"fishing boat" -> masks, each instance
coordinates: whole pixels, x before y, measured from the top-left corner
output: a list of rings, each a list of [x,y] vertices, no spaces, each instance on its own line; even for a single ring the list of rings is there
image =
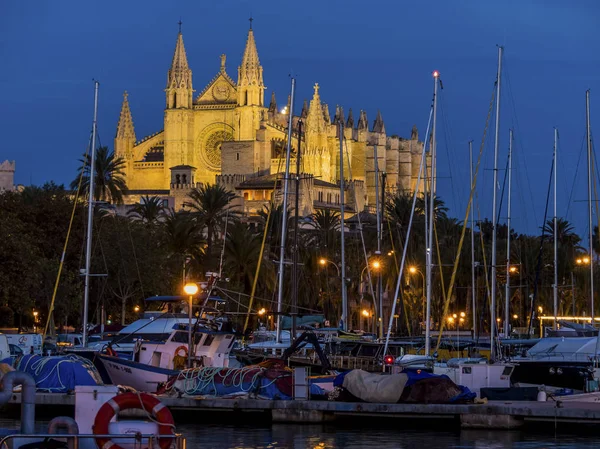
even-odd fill
[[[190,327],[189,313],[183,312],[188,303],[185,297],[170,296],[150,298],[146,301],[161,303],[159,310],[145,312],[143,317],[121,330],[113,340],[101,351],[95,353],[95,357],[100,361],[110,380],[114,384],[130,386],[140,391],[156,391],[157,386],[177,374],[186,367],[230,367],[229,356],[235,341],[234,334],[227,319],[218,312],[217,306],[221,299],[208,297],[205,304],[210,300],[216,301],[215,307],[202,306],[201,318],[192,318]],[[191,351],[188,343],[191,335],[193,341]]]

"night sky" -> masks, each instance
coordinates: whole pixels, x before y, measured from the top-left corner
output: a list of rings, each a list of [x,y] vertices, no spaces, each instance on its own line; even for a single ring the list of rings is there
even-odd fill
[[[359,109],[366,109],[371,124],[380,108],[388,133],[409,137],[412,124],[416,124],[423,139],[432,97],[431,71],[439,69],[443,83],[438,131],[439,157],[439,192],[454,215],[462,219],[468,194],[468,141],[472,139],[478,152],[497,68],[497,44],[505,46],[502,102],[500,167],[506,164],[509,126],[515,129],[513,225],[518,232],[537,233],[543,217],[552,153],[553,127],[559,127],[559,215],[570,219],[582,235],[587,232],[585,133],[585,90],[591,88],[592,130],[600,130],[600,26],[600,3],[596,0],[526,0],[338,1],[168,1],[3,1],[0,17],[1,100],[0,105],[0,159],[17,160],[17,184],[69,183],[75,176],[78,160],[88,143],[93,111],[93,77],[101,82],[99,116],[100,144],[112,147],[124,89],[128,92],[138,140],[162,128],[166,76],[173,54],[180,17],[195,89],[199,93],[219,70],[219,54],[227,53],[227,72],[236,79],[251,14],[267,91],[266,103],[274,89],[280,106],[289,95],[289,73],[297,75],[298,97],[294,112],[299,113],[303,99],[312,97],[312,85],[319,81],[321,96],[333,116],[336,103],[353,109],[357,119]],[[481,217],[491,216],[493,137],[494,128],[490,125],[478,191]]]

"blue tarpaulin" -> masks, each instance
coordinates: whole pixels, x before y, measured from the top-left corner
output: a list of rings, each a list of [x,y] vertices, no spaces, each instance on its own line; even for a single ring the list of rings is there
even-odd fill
[[[74,390],[76,385],[98,385],[102,384],[101,378],[93,364],[90,361],[74,355],[51,357],[45,357],[37,355],[25,355],[16,361],[14,368],[19,371],[25,372],[33,376],[36,382],[37,389],[50,392],[66,392]]]

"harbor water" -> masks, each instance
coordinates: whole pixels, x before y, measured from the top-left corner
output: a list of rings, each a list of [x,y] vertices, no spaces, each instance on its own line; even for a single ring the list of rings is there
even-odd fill
[[[401,419],[395,427],[343,426],[277,424],[269,425],[247,425],[233,424],[227,425],[199,423],[195,424],[189,423],[178,425],[176,429],[187,437],[188,448],[199,449],[367,449],[456,449],[555,449],[600,448],[600,440],[593,433],[579,434],[559,434],[524,431],[496,431],[474,430],[449,431],[403,428]],[[0,427],[18,429],[18,421],[4,419],[0,419]],[[40,421],[36,423],[36,430],[45,432],[47,423]],[[435,426],[435,420],[431,420],[431,426]]]

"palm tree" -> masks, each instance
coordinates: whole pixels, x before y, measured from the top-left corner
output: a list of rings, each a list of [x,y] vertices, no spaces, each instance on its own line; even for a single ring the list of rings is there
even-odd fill
[[[192,189],[188,196],[191,200],[184,203],[184,207],[189,207],[194,217],[202,228],[206,228],[207,234],[207,255],[210,261],[212,254],[212,248],[215,231],[221,231],[226,217],[235,218],[239,213],[233,210],[230,204],[236,196],[234,193],[217,184],[210,184],[206,183]]]
[[[169,258],[176,259],[179,264],[185,268],[186,260],[190,256],[198,265],[204,254],[205,242],[197,223],[188,212],[181,212],[177,213],[171,210],[166,216],[163,226],[163,245],[167,252]]]
[[[108,147],[99,147],[96,153],[95,164],[94,193],[94,197],[95,201],[105,201],[118,204],[123,204],[123,192],[127,190],[124,174],[125,162],[123,158],[115,156],[114,152],[109,151]],[[80,174],[83,170],[83,178],[81,184],[81,188],[85,191],[89,190],[90,172],[90,154],[84,154],[84,158],[79,160],[82,164],[78,171]],[[79,185],[79,176],[69,185],[73,189],[77,189]]]
[[[139,204],[137,204],[131,209],[127,213],[128,216],[132,216],[139,219],[143,222],[149,224],[157,222],[164,214],[165,210],[163,203],[163,199],[157,196],[151,196],[145,195]]]
[[[243,223],[237,222],[228,228],[224,254],[224,264],[227,274],[232,280],[243,288],[244,293],[250,294],[260,253],[261,243],[261,236],[253,232]],[[260,273],[264,278],[265,267],[263,266]]]
[[[315,230],[317,240],[317,244],[323,251],[333,251],[338,237],[340,222],[340,213],[329,209],[319,209],[310,216],[312,226]]]

